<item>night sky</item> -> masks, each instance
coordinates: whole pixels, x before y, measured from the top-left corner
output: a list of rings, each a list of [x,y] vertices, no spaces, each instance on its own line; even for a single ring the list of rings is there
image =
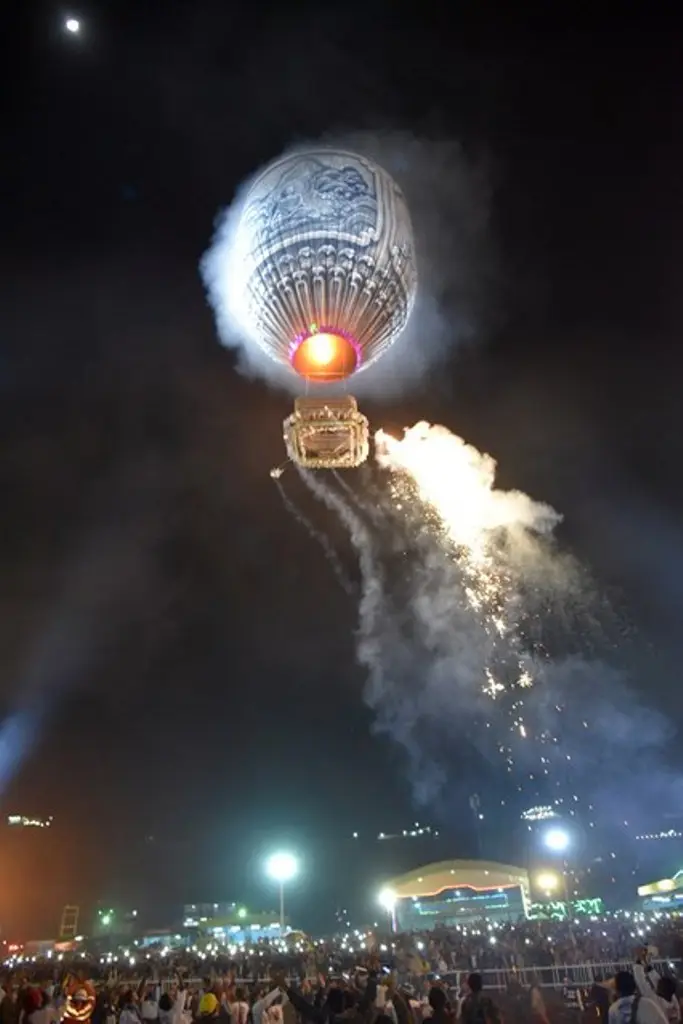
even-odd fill
[[[683,238],[681,44],[672,24],[633,20],[522,23],[475,5],[323,4],[232,4],[208,0],[93,3],[79,5],[83,33],[69,37],[60,4],[25,4],[14,28],[6,27],[0,376],[0,711],[26,705],[41,715],[28,755],[2,796],[1,809],[48,813],[75,822],[102,859],[101,886],[123,870],[122,852],[151,835],[192,842],[197,875],[222,898],[257,890],[255,865],[262,850],[290,839],[314,862],[316,845],[357,828],[381,829],[414,817],[401,751],[372,732],[354,652],[355,603],[337,587],[321,551],[283,509],[267,471],[281,459],[281,423],[291,400],[237,374],[233,355],[220,347],[197,269],[216,216],[245,178],[293,143],[361,130],[459,143],[490,184],[490,243],[500,269],[476,341],[411,396],[371,410],[373,421],[400,427],[423,417],[444,424],[499,460],[501,482],[549,502],[566,515],[560,539],[587,563],[650,652],[633,685],[678,722],[683,586],[681,364]],[[351,573],[354,553],[338,525],[319,510],[316,525],[327,530]]]

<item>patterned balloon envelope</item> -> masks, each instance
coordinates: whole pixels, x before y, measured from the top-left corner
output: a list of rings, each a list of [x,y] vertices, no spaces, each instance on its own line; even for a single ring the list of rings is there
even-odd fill
[[[393,179],[375,163],[359,154],[324,147],[291,154],[269,165],[254,181],[244,203],[235,242],[244,299],[245,325],[256,342],[274,359],[308,380],[322,382],[344,379],[372,364],[396,340],[408,321],[416,293],[417,281],[411,221],[404,198]]]

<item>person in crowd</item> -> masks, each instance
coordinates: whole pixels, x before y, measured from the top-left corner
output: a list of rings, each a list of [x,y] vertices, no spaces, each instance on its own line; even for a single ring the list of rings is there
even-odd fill
[[[455,1016],[450,1006],[446,992],[439,986],[433,984],[430,988],[428,996],[428,1003],[431,1010],[430,1018],[431,1024],[454,1024]]]
[[[662,976],[654,967],[652,963],[652,952],[649,946],[642,946],[637,949],[633,972],[638,992],[642,997],[653,998],[663,1011],[670,1024],[680,1024],[681,1018],[681,1009],[676,993],[676,984],[670,978]]]
[[[493,999],[484,993],[482,976],[478,973],[473,973],[469,975],[467,983],[468,993],[463,1001],[461,1008],[461,1019],[464,1024],[502,1024],[501,1015]]]
[[[473,973],[467,980],[468,993],[463,1000],[463,1004],[460,1011],[460,1017],[464,1024],[501,1024],[501,1014],[493,999],[483,991],[483,981],[480,974]]]
[[[162,993],[159,998],[159,1024],[188,1024],[186,1013],[186,990],[179,976],[176,984],[170,991]]]
[[[141,1022],[137,1006],[137,994],[132,988],[128,988],[122,994],[119,1001],[119,1024],[141,1024]]]
[[[670,1024],[680,1024],[681,1020],[681,1009],[677,993],[677,985],[675,979],[669,976],[660,977],[657,983],[656,992],[659,1004],[663,1010]]]
[[[270,1024],[270,1018],[269,1011],[274,1005],[278,1004],[280,1008],[280,1013],[284,1020],[284,1014],[283,1007],[288,1001],[288,996],[277,984],[269,992],[257,999],[253,1004],[251,1012],[253,1024]]]
[[[234,989],[233,999],[229,1002],[229,1009],[232,1020],[232,1024],[248,1024],[250,1009],[246,991],[243,986],[239,986]]]
[[[221,1003],[217,995],[212,990],[204,993],[199,1002],[198,1013],[198,1017],[199,1021],[222,1021],[226,1022],[230,1021],[230,1016],[229,1012]]]
[[[600,972],[596,977],[588,992],[588,1005],[589,1009],[594,1011],[601,1024],[606,1024],[608,1017],[610,1005],[610,991],[603,976]]]
[[[41,988],[35,985],[31,985],[23,991],[23,1024],[48,1024],[49,1020],[48,1012],[49,1010],[45,996]]]
[[[159,1009],[160,987],[157,983],[145,986],[143,990],[140,1005],[140,1015],[141,1021],[145,1024],[155,1024],[159,1019]]]
[[[288,998],[291,1005],[304,1021],[310,1021],[314,1024],[333,1024],[342,1020],[351,1024],[370,1024],[370,1019],[373,1015],[373,1009],[377,996],[377,972],[373,970],[367,973],[362,989],[349,980],[342,985],[338,984],[331,985],[327,991],[324,1002],[317,1006],[311,1003],[298,991],[287,983],[283,974],[276,975],[274,982]]]
[[[667,1024],[667,1019],[664,1012],[655,1000],[654,994],[642,995],[638,990],[636,979],[631,971],[618,971],[614,980],[616,998],[609,1010],[608,1018],[609,1024]]]
[[[0,1024],[19,1024],[19,1020],[21,1012],[21,1007],[19,1003],[19,986],[10,980],[3,987],[4,994],[0,1006]]]

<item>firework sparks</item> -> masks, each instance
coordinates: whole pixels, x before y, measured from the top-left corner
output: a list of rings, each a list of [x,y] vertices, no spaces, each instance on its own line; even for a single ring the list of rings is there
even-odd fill
[[[456,564],[463,583],[462,591],[468,606],[490,639],[488,664],[481,665],[481,692],[493,702],[508,694],[509,730],[522,740],[533,738],[539,743],[555,742],[555,738],[539,730],[535,732],[525,716],[524,692],[534,686],[537,678],[536,658],[525,642],[520,622],[524,609],[519,586],[509,555],[510,548],[522,539],[527,545],[534,536],[549,534],[561,518],[550,506],[536,502],[519,491],[502,491],[495,487],[496,462],[443,427],[419,423],[397,439],[380,430],[376,436],[377,462],[392,473],[392,493],[396,510],[408,515],[418,503],[422,517],[437,534],[449,559]],[[506,745],[498,749],[511,770],[512,750]]]

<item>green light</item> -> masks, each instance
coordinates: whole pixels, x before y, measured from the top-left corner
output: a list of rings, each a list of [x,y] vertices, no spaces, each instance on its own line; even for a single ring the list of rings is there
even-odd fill
[[[110,914],[106,914],[102,916],[102,925],[106,927],[110,925],[111,921],[111,916]]]
[[[241,920],[242,919],[246,918],[247,914],[247,909],[243,907],[240,907],[238,911],[238,916]]]

